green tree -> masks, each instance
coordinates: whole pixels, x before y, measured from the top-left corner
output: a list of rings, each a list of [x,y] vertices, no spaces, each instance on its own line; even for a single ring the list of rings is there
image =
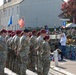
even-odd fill
[[[69,18],[71,22],[76,23],[76,0],[68,0],[68,2],[63,2],[61,6],[62,13],[58,16],[64,18]]]

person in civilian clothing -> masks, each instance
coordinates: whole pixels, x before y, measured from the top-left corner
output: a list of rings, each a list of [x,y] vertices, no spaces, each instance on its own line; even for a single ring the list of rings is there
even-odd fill
[[[67,39],[65,33],[61,33],[60,43],[61,45],[61,51],[62,51],[61,55],[61,59],[62,61],[64,56],[65,57],[66,44]]]

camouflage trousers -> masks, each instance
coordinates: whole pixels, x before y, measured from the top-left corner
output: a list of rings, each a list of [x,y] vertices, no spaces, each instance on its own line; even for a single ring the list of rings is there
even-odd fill
[[[20,67],[21,63],[20,58],[21,57],[17,56],[16,57],[14,60],[14,72],[18,74],[19,75],[20,75]]]
[[[37,69],[38,75],[43,75],[43,68],[42,61],[42,57],[39,55],[38,54],[37,61]]]
[[[49,58],[45,58],[47,57],[43,58],[42,62],[43,60],[43,75],[48,75],[49,70],[50,66],[50,58],[48,57]]]
[[[6,63],[6,55],[5,57],[6,54],[2,52],[0,52],[0,75],[4,75],[4,70]]]
[[[36,55],[32,55],[31,58],[31,70],[35,72],[36,62]]]
[[[10,53],[9,64],[9,69],[13,71],[14,71],[14,50],[11,50]]]
[[[19,75],[19,71],[20,73],[19,68],[19,64],[20,66],[19,61],[19,57],[17,57],[15,51],[13,50],[11,50],[9,54],[9,58],[8,56],[9,60],[9,69],[18,74]]]
[[[33,71],[35,71],[36,61],[36,55],[30,54],[29,53],[28,62],[28,69],[29,69]]]
[[[31,70],[31,53],[29,53],[28,56],[28,63],[27,68]]]
[[[24,56],[20,58],[22,59],[21,60],[20,71],[20,75],[26,75],[26,71],[28,62],[28,57]]]
[[[11,57],[10,59],[11,53],[11,49],[8,49],[6,62],[6,67],[10,69],[10,61]]]

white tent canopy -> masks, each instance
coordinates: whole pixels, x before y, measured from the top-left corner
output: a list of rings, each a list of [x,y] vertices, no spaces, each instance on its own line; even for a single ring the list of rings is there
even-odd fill
[[[76,27],[76,24],[72,23],[68,23],[70,24],[66,24],[66,27]]]

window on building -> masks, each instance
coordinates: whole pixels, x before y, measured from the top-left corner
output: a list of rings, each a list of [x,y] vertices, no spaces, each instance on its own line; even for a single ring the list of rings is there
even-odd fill
[[[3,16],[3,14],[1,10],[1,19]]]
[[[4,17],[6,17],[6,10],[4,10]]]
[[[2,19],[3,17],[3,10],[2,12]]]
[[[8,15],[10,16],[10,8],[9,11]]]
[[[3,19],[5,15],[4,14],[4,10],[3,13]]]
[[[19,7],[17,5],[17,15],[19,11]]]
[[[7,10],[5,9],[4,11],[3,9],[4,17],[8,16],[7,15]]]
[[[7,9],[5,15],[6,13],[6,18],[7,16]]]
[[[8,16],[8,8],[7,10],[7,18]]]
[[[0,13],[1,15],[0,15],[2,19],[2,11]]]
[[[14,13],[14,8],[12,8],[12,16]]]

